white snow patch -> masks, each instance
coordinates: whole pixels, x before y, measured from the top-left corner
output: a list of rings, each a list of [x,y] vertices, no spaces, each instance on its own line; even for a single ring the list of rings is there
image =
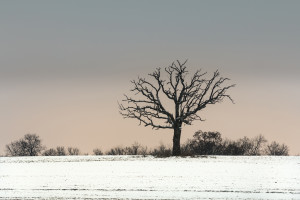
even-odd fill
[[[266,156],[252,157],[214,156],[195,158],[160,158],[136,156],[70,156],[66,157],[0,157],[0,199],[300,199],[300,157],[293,156],[281,157],[270,157]]]

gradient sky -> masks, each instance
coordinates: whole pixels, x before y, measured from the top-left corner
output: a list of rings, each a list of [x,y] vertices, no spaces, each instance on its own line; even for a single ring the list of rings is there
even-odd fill
[[[274,140],[289,145],[291,154],[300,154],[300,104],[300,11],[300,1],[238,1],[171,1],[0,1],[0,154],[4,152],[5,144],[20,138],[27,133],[38,133],[47,147],[54,147],[59,145],[79,147],[83,153],[90,152],[98,146],[104,150],[117,145],[128,145],[136,141],[152,147],[162,143],[171,144],[172,130],[155,131],[139,125],[134,119],[126,120],[119,116],[117,102],[130,88],[130,81],[138,76],[144,77],[158,67],[166,67],[175,60],[189,60],[187,64],[191,73],[201,68],[211,73],[218,68],[223,76],[231,78],[232,82],[238,85],[229,92],[236,103],[226,102],[206,108],[200,115],[207,120],[203,122],[194,122],[193,126],[184,126],[182,142],[191,137],[196,130],[211,131],[220,131],[224,138],[236,139],[244,136],[253,137],[262,133],[270,142]]]

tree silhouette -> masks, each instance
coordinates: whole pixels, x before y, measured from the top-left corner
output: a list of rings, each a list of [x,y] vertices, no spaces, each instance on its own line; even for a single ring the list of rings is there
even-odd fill
[[[182,126],[183,124],[190,125],[195,120],[203,121],[199,115],[199,111],[207,107],[208,105],[222,102],[224,98],[227,98],[233,102],[232,98],[227,93],[228,90],[236,85],[231,85],[223,86],[225,82],[230,79],[221,77],[220,74],[217,70],[210,79],[205,79],[206,72],[202,73],[201,70],[196,71],[189,79],[187,77],[188,73],[186,65],[187,60],[182,63],[180,61],[174,62],[168,67],[164,68],[166,76],[164,80],[162,76],[161,68],[157,68],[154,72],[148,75],[153,79],[149,81],[144,78],[140,78],[132,81],[133,87],[130,91],[135,93],[133,97],[126,95],[119,106],[120,112],[124,118],[135,118],[142,124],[145,126],[149,126],[155,129],[173,129],[174,133],[173,138],[173,155],[176,156],[181,154],[180,147],[180,142]]]
[[[71,155],[79,155],[80,154],[80,150],[79,149],[75,147],[76,148],[72,147],[68,147],[67,151],[68,149],[68,154]]]
[[[24,138],[18,140],[10,143],[11,144],[6,145],[6,152],[8,156],[35,156],[39,155],[44,148],[42,145],[41,140],[39,136],[35,134],[26,134],[24,137]]]
[[[281,145],[278,143],[274,141],[271,144],[267,145],[266,150],[265,150],[267,155],[287,156],[289,151],[287,146],[285,144],[281,144]]]

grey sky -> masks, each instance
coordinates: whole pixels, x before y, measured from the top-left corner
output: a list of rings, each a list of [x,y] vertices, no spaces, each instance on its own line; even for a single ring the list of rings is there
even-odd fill
[[[173,1],[0,1],[0,105],[1,113],[0,132],[1,138],[0,147],[30,131],[36,132],[50,141],[48,134],[53,134],[53,141],[46,145],[55,145],[55,132],[59,132],[55,123],[49,128],[49,123],[43,122],[35,128],[34,121],[39,117],[31,113],[41,112],[48,122],[46,109],[61,110],[57,115],[63,115],[68,118],[70,111],[80,108],[88,115],[90,107],[84,111],[84,105],[108,104],[112,113],[111,120],[106,118],[107,115],[99,116],[91,126],[91,137],[100,137],[104,135],[94,131],[104,123],[110,124],[118,115],[116,101],[130,88],[129,81],[138,75],[144,76],[156,67],[163,67],[178,59],[182,60],[189,59],[188,65],[191,66],[191,71],[201,68],[210,72],[219,68],[221,73],[229,77],[238,85],[233,94],[236,101],[236,114],[245,115],[243,120],[251,120],[257,117],[263,121],[275,115],[286,118],[272,129],[266,128],[273,125],[276,120],[254,125],[260,128],[253,132],[249,128],[251,124],[244,124],[245,134],[235,129],[207,125],[207,129],[223,130],[225,136],[232,138],[247,135],[265,134],[271,140],[280,140],[291,146],[294,153],[300,152],[293,142],[295,137],[299,140],[300,133],[293,120],[300,117],[299,105],[300,95],[298,90],[300,70],[300,1]],[[136,132],[132,140],[139,139],[135,122],[125,121],[121,117],[114,123],[129,123],[128,131]],[[247,110],[252,102],[254,109],[266,108],[264,112],[265,118],[261,118],[261,110],[248,114],[242,110]],[[66,138],[70,135],[80,135],[82,132],[65,127],[64,132]],[[77,146],[88,149],[89,139],[83,144],[77,143],[81,140],[73,139]],[[199,123],[194,129],[189,128],[189,137],[195,129],[201,129],[204,123]],[[67,103],[75,103],[68,111],[63,112]],[[238,121],[242,117],[231,115],[229,119]],[[100,107],[92,107],[106,113],[110,110]],[[115,140],[109,145],[120,144],[123,140]],[[215,118],[212,114],[208,119],[213,122]],[[90,123],[82,119],[78,120],[85,124]],[[156,140],[169,141],[163,137]],[[278,129],[274,134],[269,132]],[[293,133],[282,133],[285,130]],[[115,138],[119,131],[115,130]],[[26,117],[33,120],[28,122]],[[232,104],[228,110],[233,109]],[[52,112],[52,117],[57,116]]]

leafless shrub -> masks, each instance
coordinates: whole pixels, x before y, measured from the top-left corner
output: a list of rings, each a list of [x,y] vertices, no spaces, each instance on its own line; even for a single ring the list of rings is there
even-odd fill
[[[78,148],[68,147],[68,154],[71,155],[79,155],[80,153],[79,149]]]
[[[132,147],[126,147],[126,154],[129,155],[139,155],[140,152],[139,151],[141,147],[141,145],[139,143],[135,142],[135,143],[130,146]]]
[[[191,142],[192,144],[192,140],[189,140],[187,141],[183,144],[181,146],[181,156],[185,157],[186,156],[195,156],[194,150],[190,147],[192,147]]]
[[[130,146],[124,147],[120,147],[122,146],[115,147],[106,152],[107,155],[144,155],[144,156],[148,154],[147,147],[145,147],[140,144],[136,142]]]
[[[264,146],[267,141],[263,135],[259,135],[257,136],[253,139],[252,140],[252,145],[253,145],[249,152],[249,155],[260,155],[262,154],[262,150]]]
[[[142,146],[140,149],[139,153],[140,152],[139,156],[140,155],[144,156],[148,155],[148,148],[146,146]]]
[[[93,150],[94,155],[103,155],[103,151],[102,153],[101,149],[97,148]]]
[[[120,147],[115,147],[106,152],[107,155],[126,155],[126,152],[124,148]]]
[[[56,149],[51,148],[46,150],[41,154],[44,156],[57,156],[57,152]]]
[[[254,144],[253,140],[252,140],[247,137],[243,137],[243,138],[238,140],[238,143],[240,148],[240,152],[242,152],[242,155],[251,155],[251,152],[253,152],[252,149],[254,148]]]
[[[190,147],[193,152],[194,153],[198,155],[216,155],[221,154],[221,144],[222,140],[221,135],[219,132],[203,132],[201,130],[199,131],[198,131],[193,135],[193,139],[189,142]]]
[[[172,156],[172,152],[171,148],[167,148],[164,144],[162,144],[150,152],[150,155],[157,157],[168,157]]]
[[[222,142],[222,150],[220,155],[245,155],[245,150],[242,146],[242,145],[241,141],[232,141],[227,139]]]
[[[266,149],[265,150],[267,155],[282,156],[287,156],[289,151],[287,146],[285,144],[281,144],[281,145],[278,143],[274,141],[271,144],[267,145]]]
[[[62,146],[58,146],[57,148],[56,146],[57,156],[65,156],[67,154],[65,149],[66,148]]]
[[[9,143],[11,144],[6,145],[6,154],[9,156],[35,156],[39,155],[44,148],[41,143],[41,140],[38,135],[34,134],[26,134],[22,139]]]

